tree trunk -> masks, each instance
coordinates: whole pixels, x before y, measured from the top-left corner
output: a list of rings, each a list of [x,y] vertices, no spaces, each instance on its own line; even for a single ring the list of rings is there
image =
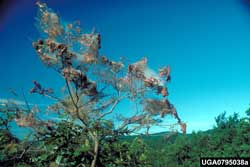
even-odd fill
[[[97,134],[93,135],[91,135],[94,141],[94,158],[91,163],[91,167],[95,167],[96,165],[96,163],[98,155],[98,151],[99,143]]]

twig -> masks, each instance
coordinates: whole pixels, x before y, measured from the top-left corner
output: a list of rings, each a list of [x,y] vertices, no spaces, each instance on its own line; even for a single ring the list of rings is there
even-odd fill
[[[59,98],[51,95],[45,94],[42,95],[45,96],[54,100],[56,100],[60,102],[62,100]]]
[[[74,100],[72,93],[69,86],[69,83],[66,79],[66,84],[69,94],[74,105],[76,109],[77,111],[78,109],[78,107]]]
[[[30,113],[31,110],[29,104],[23,90],[22,88],[22,94],[27,108]]]

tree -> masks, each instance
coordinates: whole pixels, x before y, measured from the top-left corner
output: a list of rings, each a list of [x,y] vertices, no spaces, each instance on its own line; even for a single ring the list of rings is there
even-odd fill
[[[174,127],[179,125],[184,133],[186,132],[186,124],[181,121],[175,108],[167,99],[168,93],[166,84],[170,79],[170,67],[165,67],[159,70],[159,75],[147,66],[147,58],[143,58],[137,62],[127,65],[122,61],[114,61],[105,56],[101,56],[99,52],[101,45],[101,35],[94,31],[88,34],[82,32],[79,21],[71,23],[67,23],[60,19],[58,15],[48,8],[46,4],[38,2],[38,15],[36,24],[45,39],[40,39],[32,44],[42,62],[45,66],[52,69],[61,76],[65,83],[65,91],[60,95],[55,95],[54,90],[45,87],[37,81],[33,81],[34,86],[30,91],[30,93],[47,97],[54,101],[54,104],[48,106],[48,111],[55,113],[61,121],[38,119],[41,112],[38,107],[32,109],[25,98],[25,106],[16,105],[12,108],[5,106],[8,113],[12,113],[13,118],[18,126],[33,128],[34,136],[33,140],[40,141],[46,144],[56,142],[57,148],[45,148],[53,152],[57,152],[56,160],[56,164],[60,164],[65,156],[74,150],[68,148],[79,148],[75,153],[76,159],[81,156],[86,158],[81,160],[83,167],[87,164],[94,167],[101,163],[101,159],[100,151],[104,152],[105,144],[116,140],[121,136],[127,134],[144,132],[149,135],[151,126],[166,126],[165,115],[172,115],[178,122],[170,127]],[[127,99],[135,107],[135,112],[128,109],[129,115],[116,110],[118,104]],[[34,161],[40,161],[52,159],[53,155],[48,153],[47,156],[39,157]],[[145,155],[139,158],[142,162],[145,157]],[[117,150],[117,154],[121,154],[121,151]],[[67,150],[62,152],[60,149]],[[74,146],[68,146],[73,143]]]

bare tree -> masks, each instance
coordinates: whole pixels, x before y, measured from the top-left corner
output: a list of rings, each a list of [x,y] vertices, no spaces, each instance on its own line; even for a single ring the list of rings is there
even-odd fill
[[[65,90],[60,97],[56,96],[53,90],[49,88],[45,88],[37,81],[33,81],[34,85],[30,92],[42,95],[55,101],[53,105],[48,106],[48,110],[52,112],[56,112],[59,116],[81,125],[86,131],[93,144],[93,147],[91,167],[95,167],[98,156],[98,150],[100,146],[101,137],[98,133],[98,125],[108,120],[114,126],[114,130],[118,133],[126,130],[128,134],[143,132],[149,135],[151,126],[169,126],[174,127],[180,124],[182,132],[186,133],[186,124],[181,121],[174,106],[167,99],[168,93],[167,84],[170,80],[170,66],[165,67],[156,72],[147,66],[147,58],[143,58],[135,63],[128,64],[124,61],[114,61],[105,56],[102,56],[99,52],[101,45],[101,35],[94,31],[88,34],[82,32],[79,21],[71,23],[67,23],[60,19],[58,15],[48,8],[46,4],[39,2],[37,4],[39,8],[36,25],[45,38],[32,43],[43,64],[52,69],[62,77],[65,82]],[[32,127],[37,133],[42,133],[41,127],[46,127],[47,131],[53,128],[53,121],[38,119],[35,114],[40,112],[33,107],[21,112],[16,110],[16,116],[15,121],[19,126]],[[166,115],[171,115],[178,120],[176,124],[166,125]],[[118,105],[124,101],[134,105],[132,109],[128,107],[122,109]]]

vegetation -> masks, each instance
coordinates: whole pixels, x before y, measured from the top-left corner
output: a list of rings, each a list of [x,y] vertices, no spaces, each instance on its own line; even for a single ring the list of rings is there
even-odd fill
[[[179,134],[175,136],[171,136],[167,141],[162,138],[157,138],[158,140],[157,142],[155,137],[146,138],[146,142],[151,149],[150,154],[155,156],[149,156],[151,162],[153,162],[153,166],[161,167],[170,166],[168,167],[182,166],[184,167],[189,166],[198,167],[200,162],[200,157],[250,157],[250,119],[249,110],[246,112],[248,116],[241,118],[236,113],[227,117],[225,112],[221,114],[215,118],[216,125],[213,129],[203,132],[199,132],[186,135]]]
[[[224,113],[215,118],[217,126],[208,131],[189,134],[185,134],[187,125],[180,119],[174,106],[167,99],[168,92],[166,84],[170,79],[170,67],[161,68],[158,74],[148,67],[146,58],[126,66],[124,61],[115,62],[99,54],[101,38],[100,34],[93,32],[89,34],[82,33],[79,22],[65,23],[50,9],[44,4],[39,1],[38,6],[37,28],[43,33],[44,39],[40,39],[32,44],[44,65],[52,69],[61,76],[64,83],[63,91],[57,95],[54,90],[44,87],[37,81],[33,81],[34,87],[30,90],[30,94],[37,94],[53,100],[53,105],[48,105],[46,111],[40,109],[38,105],[31,105],[23,92],[21,96],[15,92],[11,92],[17,97],[23,101],[11,100],[0,102],[0,164],[4,167],[16,166],[21,167],[41,167],[45,166],[52,167],[66,166],[89,167],[154,167],[199,166],[199,157],[250,157],[250,109],[246,112],[247,116],[240,119],[237,113],[227,117]],[[26,138],[22,139],[18,138],[11,130],[15,125],[30,130]],[[118,105],[125,100],[134,105],[133,109],[129,110],[129,114],[116,110]],[[150,134],[151,126],[170,127],[175,130],[164,133]],[[164,119],[166,115],[171,115],[178,121],[172,125],[167,125]],[[183,134],[178,133],[179,126]],[[53,120],[50,114],[57,118]]]
[[[118,61],[114,61],[98,53],[101,46],[101,35],[94,31],[90,33],[83,33],[79,21],[68,23],[64,21],[45,4],[38,1],[38,15],[36,19],[36,25],[43,38],[32,43],[35,50],[41,61],[46,67],[51,69],[61,76],[64,85],[61,93],[55,93],[56,91],[50,88],[45,87],[36,80],[33,81],[34,86],[30,91],[31,94],[36,94],[52,100],[53,105],[48,105],[46,111],[40,108],[39,105],[31,105],[23,92],[21,97],[16,91],[12,91],[16,98],[15,100],[7,100],[0,103],[1,125],[1,138],[5,144],[2,146],[1,165],[8,166],[24,165],[39,166],[89,166],[93,167],[98,166],[150,166],[147,156],[147,148],[144,142],[140,138],[133,139],[130,143],[119,139],[124,136],[137,133],[150,134],[150,127],[155,126],[176,128],[176,132],[180,127],[184,134],[186,131],[186,124],[182,122],[173,104],[171,104],[167,98],[168,94],[167,88],[167,84],[170,79],[170,67],[162,67],[157,73],[147,66],[147,58],[143,58],[137,62],[128,64],[121,59]],[[23,140],[16,139],[11,130],[12,125],[16,125],[30,130],[30,136]],[[117,106],[124,101],[127,104],[133,106],[132,109],[126,108],[129,112],[120,111]],[[177,120],[175,124],[167,126],[165,116],[170,114]],[[55,118],[50,118],[52,114]]]
[[[103,126],[101,133],[113,134],[108,138],[104,138],[101,142],[102,147],[99,150],[100,156],[98,157],[97,166],[106,166],[110,167],[117,166],[129,166],[174,167],[199,166],[199,157],[250,157],[250,118],[249,109],[246,113],[246,117],[240,118],[236,113],[227,117],[224,112],[215,118],[216,126],[212,129],[204,132],[200,132],[189,134],[175,134],[167,132],[149,135],[149,136],[142,135],[128,136],[123,136],[116,134],[106,126]],[[90,151],[91,149],[90,142],[84,133],[80,132],[81,127],[65,121],[61,121],[58,125],[54,132],[41,139],[35,143],[27,141],[21,141],[14,137],[5,129],[1,129],[0,148],[0,163],[4,166],[78,166],[84,166],[82,162],[85,162],[85,166],[89,166],[92,158]],[[113,132],[104,132],[109,130]]]

